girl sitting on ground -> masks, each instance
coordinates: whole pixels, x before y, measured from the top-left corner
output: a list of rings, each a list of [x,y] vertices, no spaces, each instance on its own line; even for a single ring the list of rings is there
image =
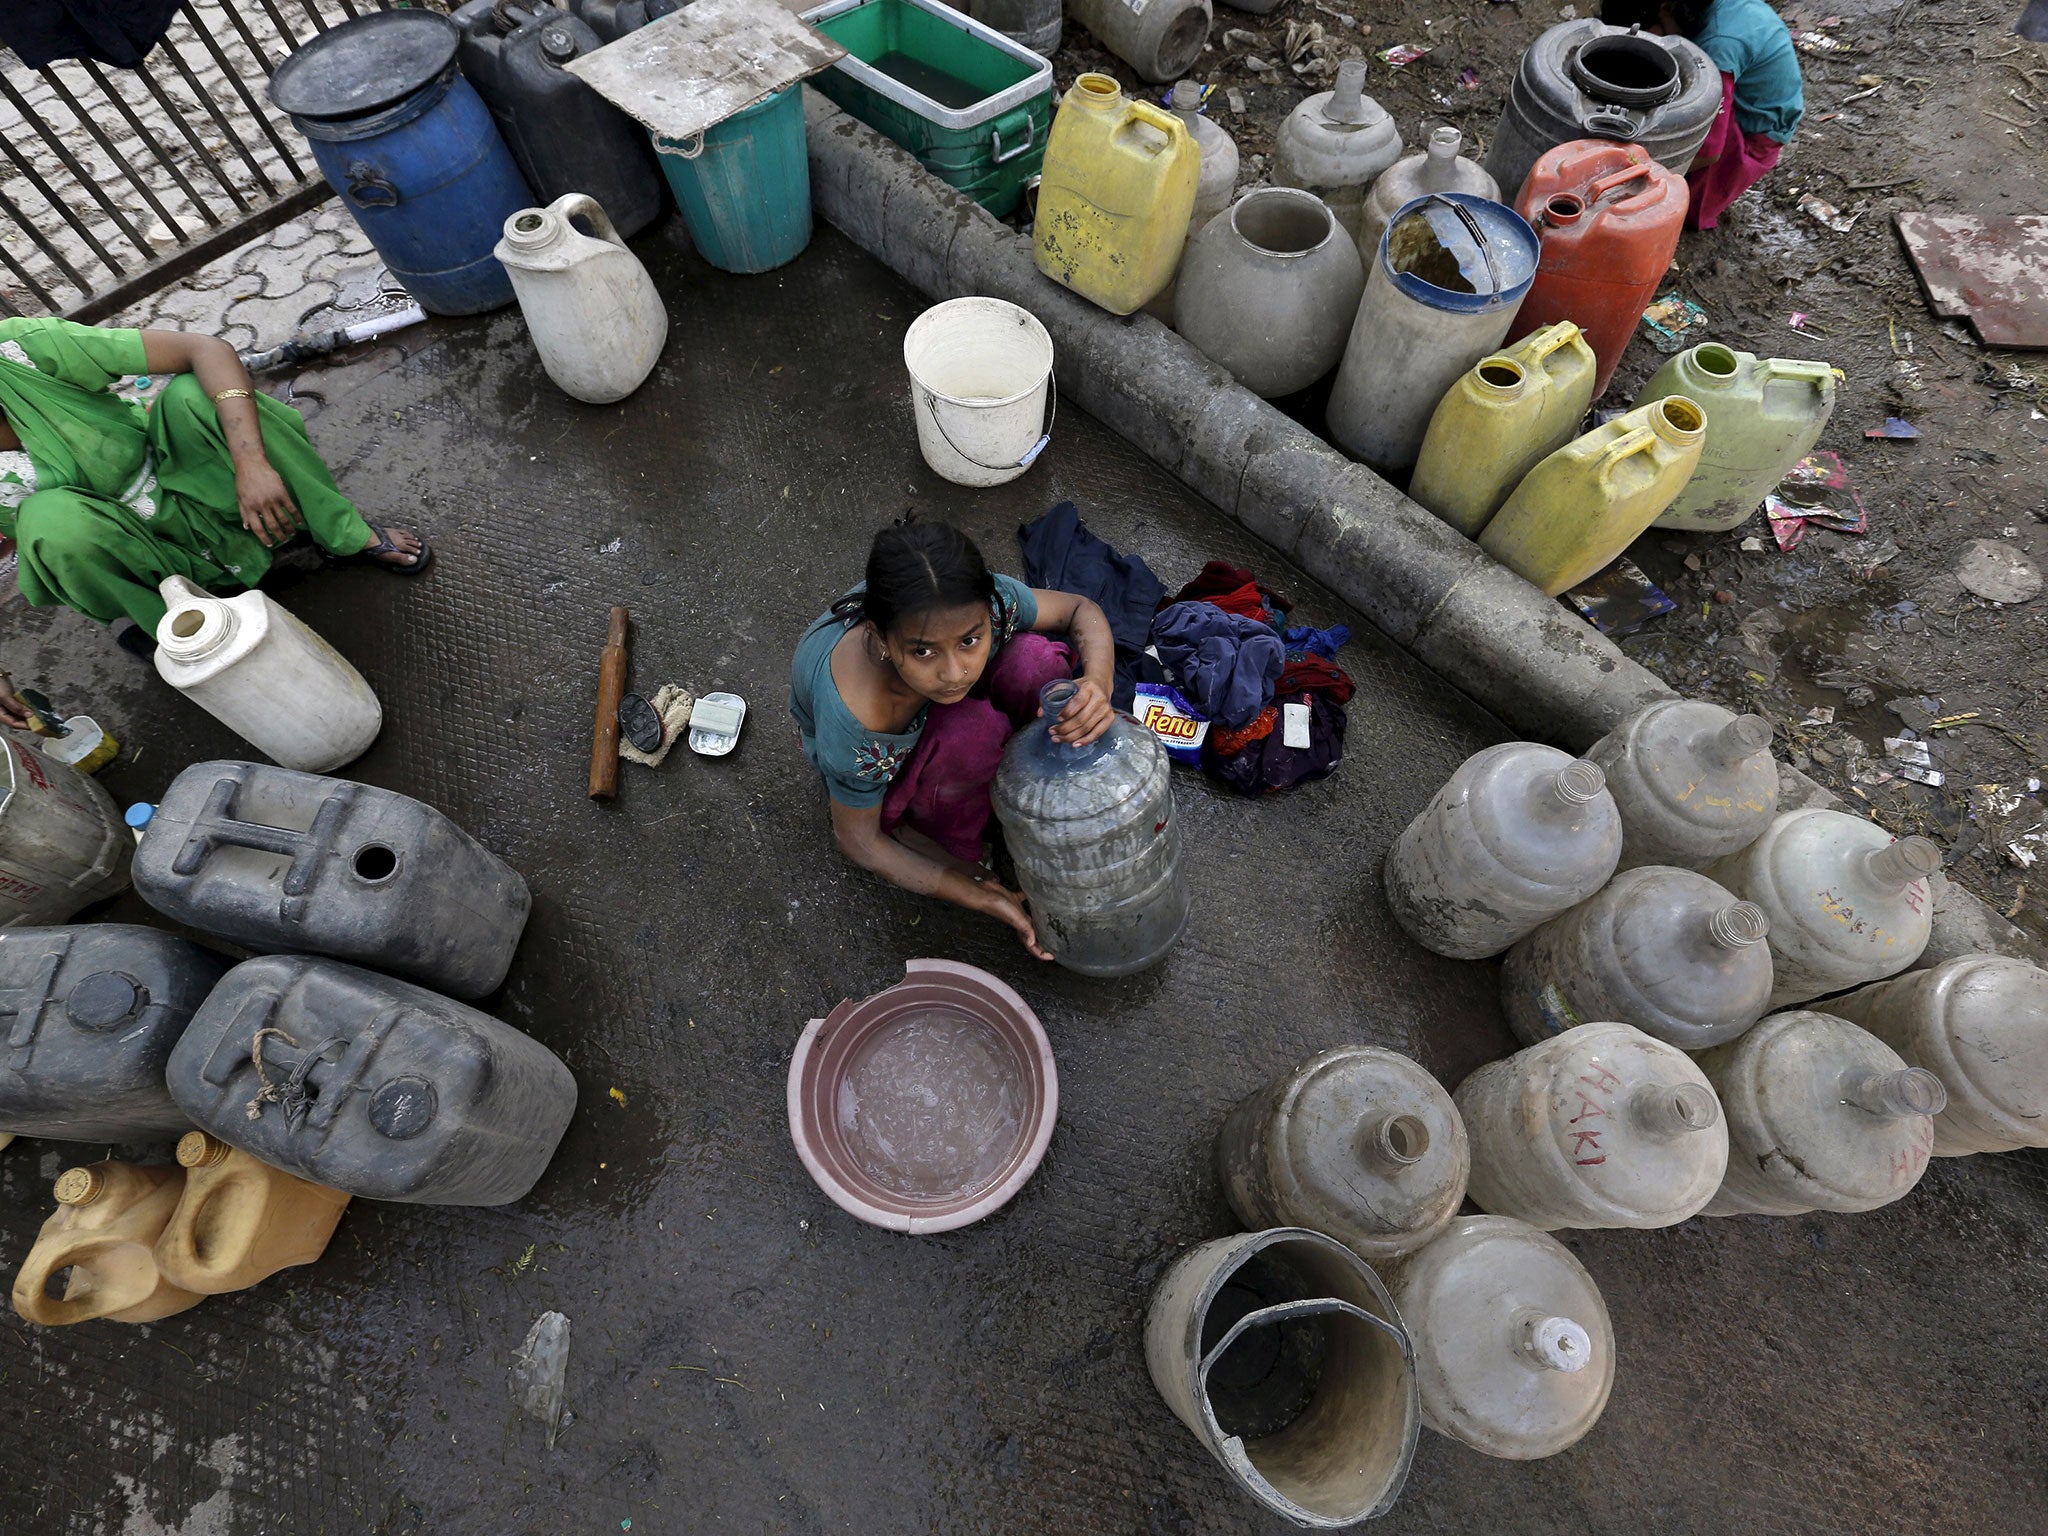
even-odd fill
[[[1612,26],[1640,26],[1646,31],[1689,38],[1708,54],[1722,74],[1722,107],[1686,176],[1692,196],[1685,223],[1691,229],[1713,229],[1729,204],[1774,167],[1803,116],[1803,84],[1794,44],[1785,23],[1765,0],[1603,0],[1601,19]]]
[[[1096,603],[1069,593],[1035,589],[989,571],[976,545],[950,524],[905,521],[875,536],[863,581],[809,627],[797,645],[792,668],[791,705],[806,755],[826,782],[836,845],[850,860],[899,886],[989,915],[1013,928],[1033,955],[1048,960],[1020,894],[1006,889],[983,863],[993,778],[1011,733],[1038,717],[1041,688],[1081,671],[1079,690],[1050,729],[1055,741],[1092,743],[1111,726],[1114,644],[1108,621]]]

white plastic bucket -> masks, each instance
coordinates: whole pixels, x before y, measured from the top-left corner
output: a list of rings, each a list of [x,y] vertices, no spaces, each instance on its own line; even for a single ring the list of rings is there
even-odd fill
[[[125,888],[134,843],[108,793],[75,770],[46,757],[18,739],[0,740],[0,927],[62,923],[81,908]]]
[[[934,472],[957,484],[986,488],[1020,477],[1049,442],[1053,359],[1051,339],[1037,318],[1019,306],[995,298],[969,297],[942,302],[919,316],[907,329],[903,355],[912,383],[913,405],[921,453]]]

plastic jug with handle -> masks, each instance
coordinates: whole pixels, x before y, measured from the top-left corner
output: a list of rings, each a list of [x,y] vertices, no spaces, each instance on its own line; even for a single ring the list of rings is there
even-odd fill
[[[1758,839],[1739,852],[1707,865],[1702,872],[1741,898],[1760,905],[1767,918],[1775,976],[1770,1008],[1785,1008],[1893,975],[1917,961],[1929,938],[1933,903],[1927,879],[1941,868],[1940,849],[1930,839],[1915,836],[1896,841],[1883,828],[1861,817],[1821,807],[1781,813]]]
[[[1773,987],[1773,971],[1764,912],[1696,872],[1669,867],[1648,866],[1619,873],[1593,898],[1545,923],[1513,946],[1504,958],[1501,980],[1502,1008],[1517,1039],[1532,1045],[1594,1021],[1621,1019],[1678,1048],[1695,1051],[1733,1039],[1761,1018]]]
[[[99,1319],[135,1323],[155,1321],[196,1306],[204,1297],[173,1285],[159,1273],[153,1247],[178,1203],[185,1180],[181,1167],[140,1166],[110,1161],[66,1170],[55,1183],[58,1210],[47,1219],[12,1285],[12,1303],[19,1316],[43,1326],[69,1325]],[[61,1294],[51,1295],[51,1285],[65,1271]]]
[[[1390,1050],[1354,1045],[1324,1051],[1240,1103],[1227,1120],[1217,1142],[1218,1166],[1227,1201],[1248,1229],[1300,1225],[1335,1237],[1371,1263],[1394,1257],[1427,1243],[1451,1221],[1465,1195],[1469,1165],[1465,1130],[1448,1092],[1419,1064]]]
[[[157,630],[156,668],[164,680],[283,767],[324,774],[353,760],[366,751],[382,728],[382,708],[373,690],[347,659],[304,623],[260,591],[246,591],[227,598],[215,597],[180,575],[163,580],[159,590],[169,609]]]
[[[1690,194],[1684,179],[1651,158],[1641,146],[1582,140],[1556,146],[1538,160],[1516,198],[1516,210],[1538,233],[1543,255],[1510,337],[1568,319],[1581,327],[1599,362],[1593,394],[1602,395],[1643,314],[1667,275],[1681,232]]]
[[[1669,360],[1644,386],[1634,401],[1639,406],[1676,393],[1699,402],[1707,413],[1707,431],[1700,462],[1692,478],[1656,522],[1657,527],[1723,532],[1746,522],[1766,496],[1814,447],[1832,414],[1837,386],[1832,367],[1822,362],[1762,358],[1715,343],[1703,343]]]
[[[1482,360],[1451,386],[1432,415],[1409,486],[1410,497],[1467,536],[1475,538],[1531,468],[1577,436],[1593,397],[1595,359],[1577,326],[1560,321]]]
[[[1488,748],[1468,759],[1395,841],[1385,860],[1384,883],[1393,914],[1406,932],[1427,949],[1452,958],[1477,959],[1497,954],[1547,920],[1593,896],[1611,877],[1622,840],[1619,819],[1598,767],[1538,743],[1510,742]]]
[[[1828,1011],[1858,1024],[1886,1042],[1909,1064],[1935,1072],[1949,1093],[1946,1107],[1934,1116],[1934,1156],[1954,1156],[2048,1146],[2048,971],[2003,955],[1966,955],[1829,1000]]]
[[[187,1171],[183,1196],[154,1246],[158,1268],[167,1281],[193,1293],[216,1294],[245,1289],[283,1268],[309,1264],[323,1253],[351,1196],[291,1175],[200,1131],[190,1131],[177,1142],[177,1162]]]
[[[1413,1339],[1422,1417],[1429,1428],[1495,1457],[1522,1460],[1549,1456],[1570,1447],[1591,1429],[1606,1406],[1614,1378],[1614,1336],[1605,1304],[1591,1276],[1560,1242],[1522,1222],[1493,1214],[1459,1217],[1434,1241],[1384,1271],[1396,1307]]]
[[[507,271],[545,372],[566,393],[587,403],[602,404],[624,399],[640,386],[659,358],[668,334],[668,316],[652,279],[594,198],[578,193],[560,197],[547,207],[525,209],[509,218],[494,253]],[[583,234],[571,220],[588,222],[593,234]]]
[[[21,737],[0,738],[0,927],[61,922],[88,905],[114,895],[127,885],[134,843],[111,796],[92,779],[48,757]]]
[[[1770,721],[1760,715],[1739,716],[1703,700],[1669,699],[1652,703],[1625,720],[1587,751],[1588,758],[1602,766],[1621,815],[1624,832],[1621,870],[1652,864],[1694,869],[1743,848],[1760,836],[1776,814],[1779,792],[1777,765],[1769,751],[1773,733]]]
[[[1720,1188],[1729,1158],[1728,1133],[1709,1081],[1685,1053],[1624,1022],[1584,1024],[1473,1072],[1453,1095],[1466,1124],[1474,1159],[1470,1198],[1479,1208],[1542,1228],[1661,1228],[1695,1215]]]
[[[1047,144],[1034,228],[1034,253],[1038,270],[1112,313],[1131,314],[1164,289],[1172,277],[1185,241],[1199,181],[1200,155],[1194,139],[1180,118],[1146,101],[1127,99],[1112,77],[1083,73],[1062,99]]]
[[[1875,1209],[1908,1194],[1925,1171],[1935,1136],[1933,1117],[1944,1109],[1947,1095],[1941,1080],[1928,1070],[1909,1066],[1878,1037],[1836,1016],[1796,1009],[1771,1016],[1735,1042],[1701,1053],[1697,1060],[1719,1095],[1727,1121],[1730,1149],[1726,1179],[1703,1213],[1793,1215],[1818,1210],[1852,1213]]]
[[[1480,535],[1481,548],[1552,597],[1561,594],[1608,566],[1652,523],[1686,483],[1698,461],[1704,438],[1705,415],[1694,402],[1675,395],[1607,422],[1548,456],[1525,476]]]

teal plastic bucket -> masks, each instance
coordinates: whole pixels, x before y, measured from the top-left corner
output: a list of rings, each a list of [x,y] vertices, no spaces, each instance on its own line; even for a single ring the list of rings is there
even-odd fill
[[[812,215],[801,86],[791,86],[719,123],[692,142],[654,136],[660,162],[694,243],[705,260],[724,270],[741,273],[763,272],[787,264],[806,248],[812,232]]]

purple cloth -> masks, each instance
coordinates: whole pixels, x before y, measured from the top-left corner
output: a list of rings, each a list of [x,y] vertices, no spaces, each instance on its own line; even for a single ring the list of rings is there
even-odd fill
[[[1163,664],[1175,675],[1177,689],[1205,715],[1232,730],[1243,730],[1272,699],[1273,687],[1286,661],[1282,639],[1270,626],[1201,600],[1171,604],[1157,615],[1152,630],[1153,644]]]
[[[1310,709],[1310,744],[1306,749],[1286,747],[1282,727],[1225,757],[1205,747],[1203,767],[1213,778],[1244,795],[1256,796],[1290,788],[1300,783],[1329,776],[1341,762],[1347,722],[1345,712],[1322,691],[1290,694],[1276,700],[1278,704],[1306,703]],[[1213,731],[1209,743],[1217,741]]]
[[[1005,642],[974,692],[957,704],[929,706],[919,742],[889,785],[881,810],[881,827],[886,834],[907,823],[959,859],[979,863],[984,856],[987,824],[992,814],[991,786],[1009,736],[1038,716],[1040,691],[1048,683],[1073,676],[1074,653],[1066,643],[1027,631]]]

